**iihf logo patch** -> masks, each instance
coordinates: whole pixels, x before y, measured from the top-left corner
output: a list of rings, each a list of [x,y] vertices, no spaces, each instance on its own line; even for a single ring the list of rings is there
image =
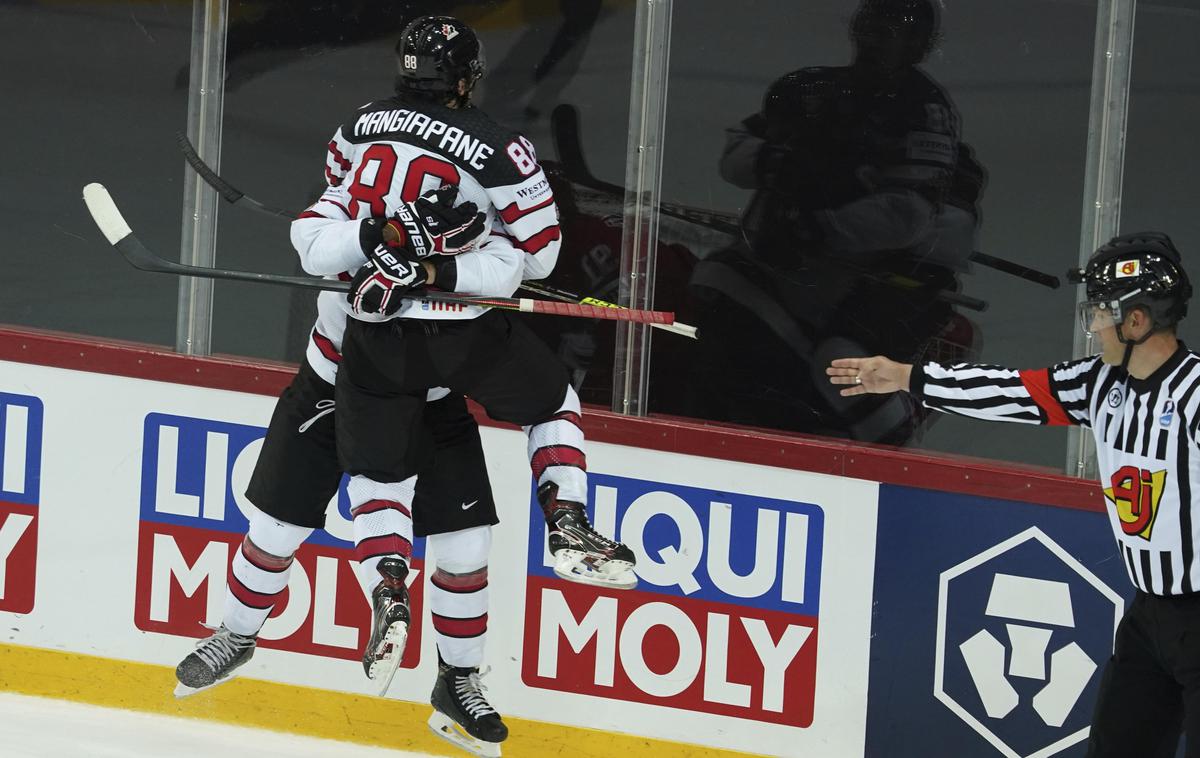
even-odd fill
[[[1140,259],[1130,259],[1128,260],[1118,261],[1115,267],[1115,277],[1120,278],[1137,277],[1140,273]]]
[[[1159,422],[1161,426],[1166,427],[1170,425],[1173,419],[1173,414],[1175,407],[1172,400],[1167,400],[1164,404],[1162,413],[1160,416]]]
[[[1107,400],[1108,405],[1113,408],[1117,408],[1121,403],[1123,399],[1123,393],[1119,387],[1115,387],[1108,393]]]

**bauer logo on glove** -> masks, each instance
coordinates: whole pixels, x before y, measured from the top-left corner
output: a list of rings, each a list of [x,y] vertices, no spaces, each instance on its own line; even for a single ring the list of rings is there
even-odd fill
[[[405,294],[426,283],[428,273],[420,263],[405,258],[403,249],[391,248],[384,244],[379,244],[368,254],[368,260],[353,277],[347,299],[356,315],[372,314],[393,315],[401,308]]]
[[[453,206],[459,192],[455,186],[446,185],[410,203],[403,203],[387,222],[388,231],[384,239],[406,248],[412,258],[419,260],[433,254],[454,255],[473,250],[487,233],[486,218],[472,201]]]

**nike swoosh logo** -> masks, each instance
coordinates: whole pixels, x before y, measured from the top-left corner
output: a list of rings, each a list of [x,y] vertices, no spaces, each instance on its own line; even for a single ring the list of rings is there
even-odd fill
[[[319,400],[314,406],[319,412],[300,425],[297,431],[303,433],[322,417],[335,411],[335,400]]]
[[[464,503],[460,506],[463,510],[467,510],[474,506],[479,500],[475,500],[468,503]]]

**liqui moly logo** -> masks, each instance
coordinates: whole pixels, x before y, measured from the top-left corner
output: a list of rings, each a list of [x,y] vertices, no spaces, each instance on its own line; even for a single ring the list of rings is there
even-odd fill
[[[145,418],[142,462],[135,623],[139,629],[191,637],[208,635],[202,624],[220,624],[230,562],[245,535],[251,506],[244,494],[263,443],[265,428],[203,419],[152,413]],[[326,512],[326,529],[316,531],[296,554],[286,591],[258,636],[261,646],[357,661],[369,634],[370,606],[355,575],[356,565],[345,478]],[[402,666],[410,669],[419,663],[421,615],[416,614]],[[420,605],[422,581],[412,582],[423,572],[423,540],[418,540],[409,581],[414,604]]]
[[[824,514],[818,505],[591,473],[589,479],[590,514],[597,529],[626,543],[637,554],[639,585],[632,592],[595,588],[556,578],[545,545],[545,527],[536,519],[531,530],[522,680],[530,686],[803,727],[813,723]]]
[[[40,494],[43,406],[37,397],[0,392],[0,611],[27,613],[33,609],[36,589],[37,527]]]

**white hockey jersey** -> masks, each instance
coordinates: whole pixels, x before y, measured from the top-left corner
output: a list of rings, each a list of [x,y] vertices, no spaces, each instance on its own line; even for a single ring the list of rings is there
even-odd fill
[[[459,202],[472,201],[486,214],[489,234],[478,249],[456,256],[456,293],[510,297],[523,279],[542,279],[554,269],[561,241],[557,207],[532,145],[522,136],[500,126],[476,108],[451,109],[432,103],[390,98],[365,105],[337,130],[328,146],[325,174],[328,186],[322,197],[292,223],[291,238],[307,273],[348,280],[366,261],[359,242],[359,223],[363,218],[389,216],[399,206],[448,183],[459,187]],[[318,296],[318,319],[306,354],[319,375],[332,383],[350,305],[343,294],[326,292]],[[430,319],[466,319],[478,317],[486,308],[413,300],[407,301],[393,318]],[[385,317],[353,316],[368,319]]]

